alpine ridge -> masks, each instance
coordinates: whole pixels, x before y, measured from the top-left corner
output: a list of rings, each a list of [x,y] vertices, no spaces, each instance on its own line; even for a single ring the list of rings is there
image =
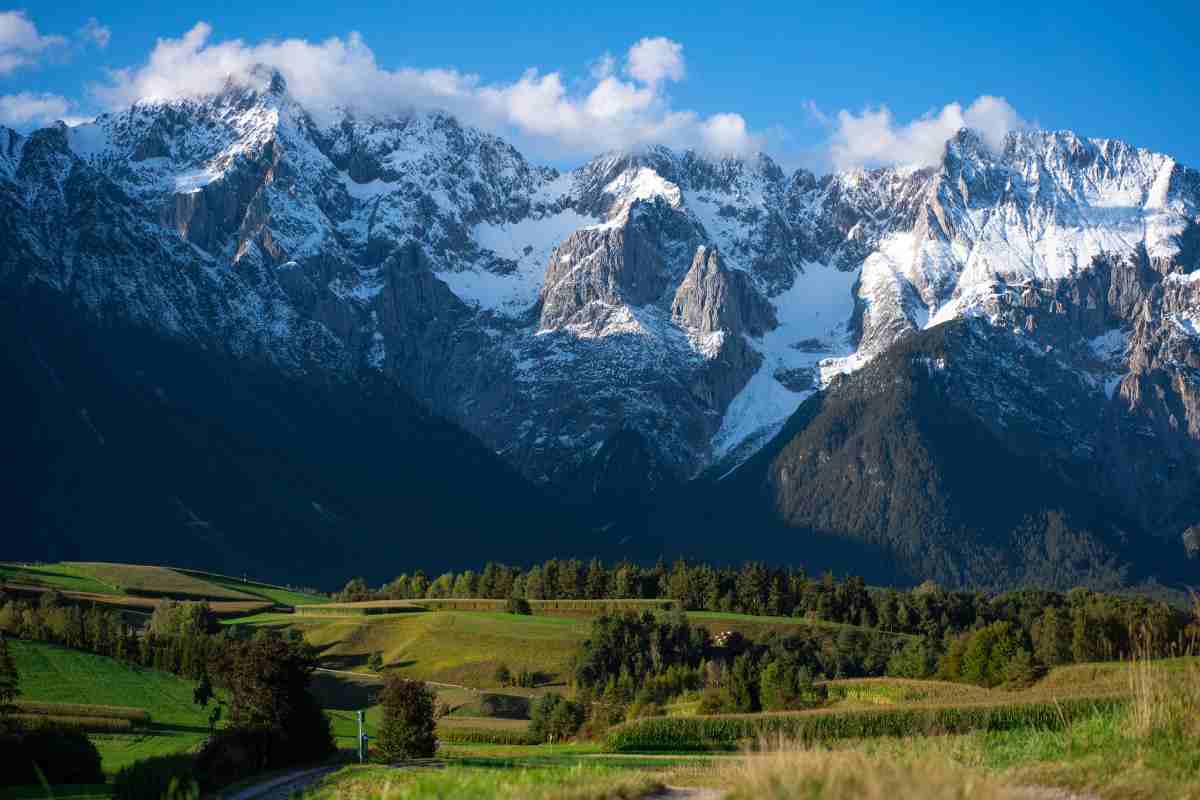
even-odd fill
[[[766,155],[734,159],[661,148],[602,155],[569,172],[532,164],[509,143],[438,112],[404,111],[388,116],[301,107],[277,72],[259,67],[208,96],[142,102],[74,128],[61,124],[26,135],[0,129],[0,285],[11,310],[32,294],[51,296],[99,330],[132,330],[269,371],[287,381],[385,381],[428,413],[464,429],[525,480],[574,504],[596,529],[661,536],[666,553],[699,551],[722,534],[688,486],[722,487],[769,519],[771,556],[804,558],[803,531],[844,538],[886,554],[897,575],[966,584],[1189,577],[1196,563],[1172,560],[1200,549],[1200,174],[1162,154],[1069,132],[1017,130],[996,153],[969,129],[951,138],[934,168],[895,167],[818,176],[801,169],[789,174]],[[923,424],[937,408],[959,422],[993,462],[984,472],[991,496],[945,472],[954,438]],[[897,493],[927,491],[929,507],[895,514]],[[1091,566],[1045,556],[1050,532]],[[852,446],[852,422],[870,418],[880,438]],[[866,489],[830,493],[836,471]],[[922,453],[902,479],[896,471],[912,447]],[[981,503],[1014,508],[987,522]]]

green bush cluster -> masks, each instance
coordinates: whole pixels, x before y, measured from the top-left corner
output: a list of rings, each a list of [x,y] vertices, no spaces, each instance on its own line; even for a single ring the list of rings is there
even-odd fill
[[[198,782],[195,776],[195,756],[188,754],[177,754],[145,758],[121,769],[115,777],[113,785],[114,800],[158,800],[185,797],[198,791]]]
[[[540,742],[549,742],[564,741],[574,736],[579,730],[584,721],[585,711],[582,705],[567,699],[557,693],[547,693],[534,702],[531,709],[529,733]]]
[[[45,782],[52,785],[63,784],[96,784],[104,781],[99,751],[84,732],[57,726],[41,726],[33,728],[20,728],[0,735],[0,752],[4,767],[0,772],[0,785],[27,785]]]
[[[936,734],[961,733],[976,730],[1005,730],[1023,727],[1058,729],[1068,722],[1099,710],[1114,708],[1128,701],[1117,697],[1069,698],[1056,702],[997,704],[974,704],[748,715],[727,715],[684,717],[660,717],[632,721],[610,729],[605,740],[606,749],[613,752],[726,750],[762,738],[784,737],[802,741],[824,741],[859,738],[920,736]]]

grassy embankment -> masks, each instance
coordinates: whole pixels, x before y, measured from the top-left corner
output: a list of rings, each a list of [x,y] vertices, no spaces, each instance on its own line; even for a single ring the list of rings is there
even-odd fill
[[[207,733],[207,712],[192,703],[193,683],[164,672],[130,666],[113,659],[47,644],[10,640],[9,645],[20,676],[21,703],[94,705],[104,705],[143,710],[149,714],[150,723],[135,723],[132,731],[90,734],[101,754],[105,772],[112,775],[121,767],[141,758],[186,750],[201,742]]]

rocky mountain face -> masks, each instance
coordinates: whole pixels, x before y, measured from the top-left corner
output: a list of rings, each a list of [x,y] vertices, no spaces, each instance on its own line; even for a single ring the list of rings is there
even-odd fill
[[[462,427],[524,477],[604,517],[625,506],[649,507],[689,481],[742,473],[785,437],[806,402],[831,402],[885,354],[928,329],[969,317],[970,345],[944,355],[957,405],[1013,453],[1038,451],[1041,462],[1070,473],[1072,486],[1120,511],[1130,540],[1147,537],[1195,553],[1200,503],[1200,174],[1163,156],[1110,140],[1084,140],[1068,132],[1017,131],[994,153],[970,130],[951,138],[938,167],[882,169],[824,176],[785,172],[767,156],[726,160],[662,148],[603,155],[568,173],[534,165],[502,140],[434,112],[371,117],[343,109],[304,109],[290,96],[279,74],[255,69],[212,96],[140,103],[86,125],[0,133],[0,282],[13,298],[35,286],[56,293],[97,323],[128,325],[270,368],[282,376],[351,380],[368,373],[391,382],[427,410]],[[902,523],[875,538],[835,520],[778,510],[787,526],[822,526],[878,543],[892,542]],[[937,568],[903,547],[892,550],[914,573],[931,570],[960,582],[978,577],[967,567]],[[1016,352],[1041,365],[1017,387],[1004,372]]]

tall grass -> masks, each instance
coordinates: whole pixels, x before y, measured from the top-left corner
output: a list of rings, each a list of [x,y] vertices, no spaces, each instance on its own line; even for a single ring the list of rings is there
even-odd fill
[[[1129,719],[1133,733],[1141,739],[1163,734],[1171,736],[1200,736],[1200,662],[1185,663],[1182,668],[1172,669],[1150,658],[1154,644],[1144,631],[1136,631],[1134,652],[1130,660],[1128,672],[1129,691],[1132,698],[1129,713]],[[1200,624],[1200,596],[1194,596],[1195,615]],[[1194,655],[1198,643],[1188,642],[1188,655]]]
[[[911,798],[934,800],[1015,800],[1036,796],[1025,790],[1007,786],[994,777],[955,765],[948,758],[928,757],[911,760],[882,759],[857,751],[822,751],[776,742],[768,745],[770,752],[736,761],[720,769],[718,776],[721,783],[730,788],[729,800],[896,800]]]

